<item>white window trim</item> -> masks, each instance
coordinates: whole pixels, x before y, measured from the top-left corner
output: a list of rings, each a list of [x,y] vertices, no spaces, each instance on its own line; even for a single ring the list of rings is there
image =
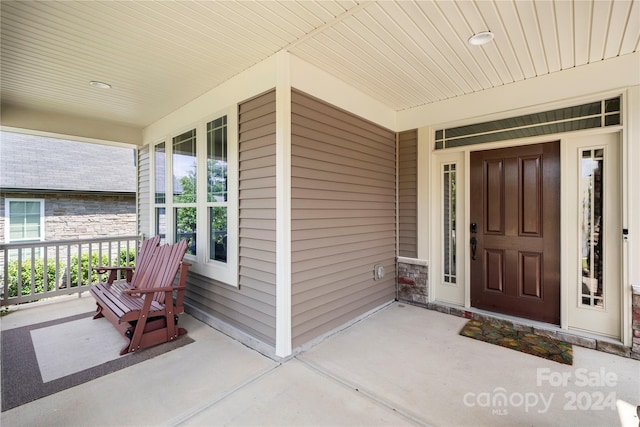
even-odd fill
[[[10,213],[9,208],[11,202],[39,202],[40,206],[40,237],[39,241],[45,241],[45,221],[44,223],[45,215],[45,199],[21,198],[6,198],[5,201],[5,243],[12,243],[10,236]],[[14,240],[13,243],[23,241],[28,241],[26,240]]]
[[[174,209],[184,204],[173,203],[173,138],[192,129],[196,128],[197,184],[197,218],[196,255],[185,254],[185,260],[192,264],[188,270],[238,288],[238,184],[239,178],[237,105],[232,105],[214,114],[209,115],[188,126],[184,126],[157,140],[150,147],[152,168],[150,172],[151,184],[150,198],[151,214],[151,230],[155,235],[156,225],[155,210],[157,206],[155,202],[155,161],[154,148],[157,144],[165,142],[165,189],[166,195],[164,203],[167,227],[166,232],[166,242],[176,242],[174,222]],[[207,187],[206,155],[207,157],[206,128],[207,123],[226,115],[227,119],[227,160],[228,164],[227,175],[227,263],[208,259],[208,252],[209,231],[208,208],[213,204],[206,201]]]

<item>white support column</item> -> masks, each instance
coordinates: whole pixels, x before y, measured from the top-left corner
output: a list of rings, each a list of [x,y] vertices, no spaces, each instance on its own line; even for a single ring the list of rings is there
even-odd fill
[[[283,51],[277,54],[276,63],[276,350],[276,355],[280,357],[287,357],[292,353],[291,334],[291,82],[290,55]]]

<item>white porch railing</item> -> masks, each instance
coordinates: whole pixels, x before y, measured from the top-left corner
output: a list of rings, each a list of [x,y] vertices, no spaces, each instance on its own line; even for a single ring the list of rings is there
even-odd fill
[[[100,238],[20,243],[0,244],[0,280],[1,306],[31,302],[55,296],[85,292],[95,281],[107,279],[93,271],[93,267],[133,265],[141,237],[135,235],[106,238]]]

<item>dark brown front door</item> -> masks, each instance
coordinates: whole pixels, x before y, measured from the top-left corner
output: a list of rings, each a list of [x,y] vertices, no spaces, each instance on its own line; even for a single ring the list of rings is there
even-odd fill
[[[560,251],[559,233],[560,211],[560,187],[559,142],[554,142],[520,147],[484,151],[471,153],[471,227],[471,306],[483,309],[551,323],[559,324],[560,276]]]

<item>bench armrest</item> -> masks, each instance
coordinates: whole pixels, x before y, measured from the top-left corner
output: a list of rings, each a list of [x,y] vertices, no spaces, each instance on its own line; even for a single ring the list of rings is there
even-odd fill
[[[172,286],[151,288],[141,289],[137,288],[124,290],[123,293],[132,296],[137,295],[137,298],[143,299],[145,307],[153,299],[155,294],[165,294],[164,303],[167,308],[171,307],[171,310],[177,313],[181,313],[185,310],[182,303],[186,286],[182,285],[183,286]],[[176,301],[173,300],[173,291],[178,291]]]
[[[115,281],[117,277],[118,271],[125,271],[125,276],[126,282],[129,283],[132,281],[134,267],[127,267],[123,266],[117,267],[118,266],[113,267],[99,266],[97,267],[93,267],[93,270],[99,274],[103,274],[109,272],[109,275],[106,281],[107,284],[111,284]]]
[[[136,294],[147,294],[159,292],[171,292],[177,290],[182,290],[186,289],[186,286],[169,286],[167,287],[148,288],[144,289],[127,289],[123,291],[125,293],[129,295]]]
[[[105,273],[108,271],[117,271],[122,270],[129,271],[133,271],[134,267],[127,267],[123,266],[119,267],[115,266],[111,267],[112,266],[99,266],[97,267],[92,267],[94,268],[92,269],[101,274]]]

